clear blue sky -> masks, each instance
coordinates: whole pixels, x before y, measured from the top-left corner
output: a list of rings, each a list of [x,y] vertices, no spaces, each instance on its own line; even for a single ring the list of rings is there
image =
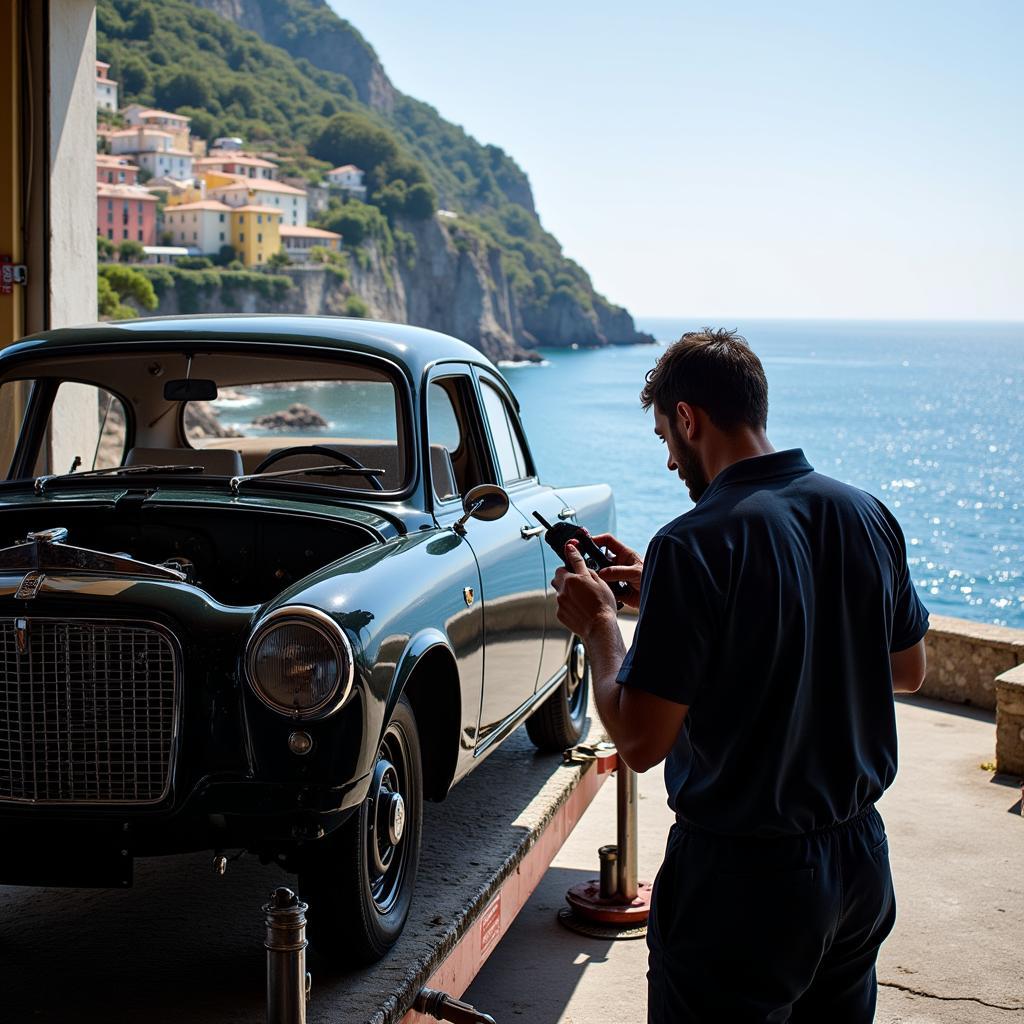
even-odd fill
[[[542,222],[590,272],[598,289],[636,314],[1024,319],[1024,4],[1017,0],[862,2],[714,2],[535,0],[498,4],[467,0],[329,0],[373,45],[397,88],[428,102],[483,142],[495,142],[529,173]]]

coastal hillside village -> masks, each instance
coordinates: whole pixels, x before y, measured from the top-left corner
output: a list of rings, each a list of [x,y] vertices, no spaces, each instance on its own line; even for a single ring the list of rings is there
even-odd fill
[[[351,164],[333,168],[314,181],[298,177],[282,178],[275,152],[250,152],[244,139],[236,136],[205,140],[191,133],[189,116],[134,104],[119,106],[117,82],[109,77],[110,64],[96,61],[97,142],[96,171],[98,242],[102,256],[127,262],[196,266],[198,260],[247,268],[272,267],[324,259],[324,253],[341,252],[342,234],[311,225],[309,219],[327,210],[331,197],[365,199],[364,170]]]

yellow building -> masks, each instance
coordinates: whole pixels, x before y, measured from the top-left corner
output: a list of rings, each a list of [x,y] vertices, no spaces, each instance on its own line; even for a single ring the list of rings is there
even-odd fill
[[[280,230],[282,218],[282,212],[265,206],[255,205],[247,205],[232,208],[229,217],[231,224],[231,243],[239,260],[248,267],[266,265],[271,255],[281,250]]]

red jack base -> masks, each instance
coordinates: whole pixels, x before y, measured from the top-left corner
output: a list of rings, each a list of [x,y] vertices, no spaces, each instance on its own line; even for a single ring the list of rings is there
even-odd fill
[[[634,900],[625,902],[617,896],[606,899],[600,896],[600,884],[598,878],[569,888],[566,897],[569,906],[558,913],[560,923],[574,931],[600,938],[638,938],[645,935],[650,909],[652,886],[650,882],[639,882],[637,896]]]

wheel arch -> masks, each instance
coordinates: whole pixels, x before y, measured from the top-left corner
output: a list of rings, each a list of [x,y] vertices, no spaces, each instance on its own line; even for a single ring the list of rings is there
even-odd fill
[[[411,704],[418,728],[423,765],[424,798],[437,801],[445,798],[455,776],[461,739],[461,690],[457,661],[446,638],[439,630],[428,630],[415,637],[407,647],[395,673],[395,680],[388,706],[388,719],[400,696],[404,695]]]

